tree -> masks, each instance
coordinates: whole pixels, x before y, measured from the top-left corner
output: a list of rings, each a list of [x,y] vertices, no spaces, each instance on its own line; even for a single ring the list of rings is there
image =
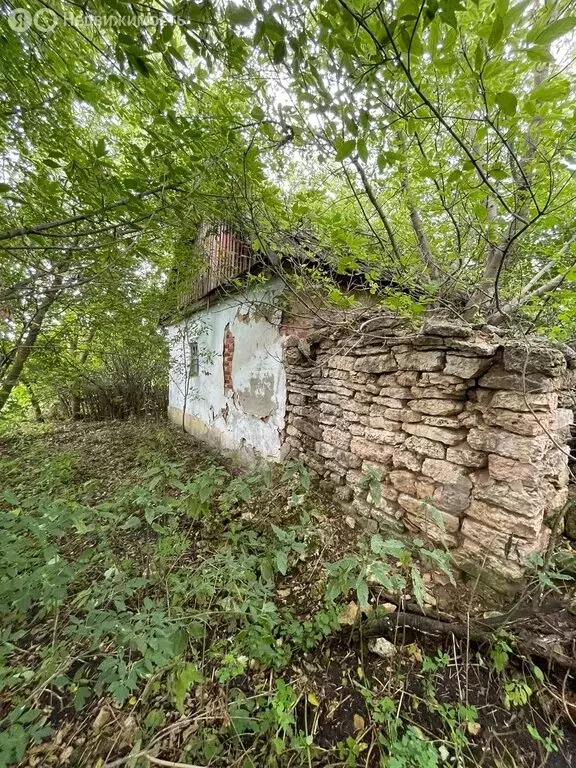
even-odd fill
[[[48,354],[43,339],[66,339],[66,360],[86,339],[115,333],[107,306],[112,294],[129,308],[135,291],[163,290],[172,260],[191,261],[190,242],[199,223],[206,219],[233,220],[256,247],[273,258],[293,251],[322,253],[340,273],[363,271],[384,303],[417,313],[431,306],[492,323],[523,321],[526,328],[553,327],[553,333],[570,337],[576,313],[570,284],[576,275],[574,236],[574,72],[569,50],[576,26],[574,3],[491,0],[325,0],[278,3],[260,0],[220,7],[209,2],[130,4],[130,16],[123,5],[94,0],[82,4],[56,0],[29,4],[34,23],[22,31],[2,17],[0,136],[3,159],[0,193],[0,300],[4,333],[0,343],[0,411],[34,355]],[[123,23],[102,23],[113,12]],[[339,295],[328,286],[329,300]]]
[[[324,160],[330,157],[341,164],[341,173],[356,198],[381,253],[383,268],[399,282],[414,283],[439,304],[448,302],[468,318],[503,322],[509,315],[547,295],[574,275],[573,225],[568,210],[574,210],[573,140],[574,76],[568,47],[576,24],[572,3],[540,3],[481,0],[406,0],[396,3],[329,1],[320,3],[256,4],[250,10],[257,19],[254,39],[275,63],[279,73],[290,80],[287,91],[295,96],[290,106],[276,109],[297,128],[297,135]]]
[[[62,2],[46,8],[59,22],[45,33],[34,25],[22,32],[5,28],[2,75],[5,97],[2,106],[3,179],[0,208],[0,299],[5,330],[0,344],[0,411],[6,402],[42,336],[67,338],[72,352],[81,336],[115,332],[110,322],[117,313],[109,306],[122,286],[123,300],[130,307],[134,291],[147,289],[150,281],[142,280],[142,272],[153,276],[158,294],[179,244],[202,218],[218,215],[224,205],[229,213],[238,178],[259,183],[262,171],[254,157],[247,157],[236,123],[245,110],[246,88],[231,81],[225,89],[207,81],[207,71],[198,67],[194,76],[183,77],[175,70],[185,44],[190,52],[196,45],[208,61],[216,44],[205,31],[212,15],[209,6],[193,16],[182,33],[158,11],[158,23],[105,28],[104,40],[100,28],[80,24],[77,6]],[[107,3],[93,3],[84,10],[84,18],[111,11]],[[99,319],[108,317],[108,328],[85,324],[100,303]],[[74,313],[72,333],[57,333],[64,317],[68,325]],[[64,17],[73,10],[76,16],[65,24]],[[157,306],[155,323],[164,311]]]

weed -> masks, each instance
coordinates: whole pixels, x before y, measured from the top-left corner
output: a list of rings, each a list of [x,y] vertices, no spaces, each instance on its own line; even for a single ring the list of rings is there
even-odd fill
[[[359,554],[349,555],[327,566],[329,580],[325,596],[328,601],[347,595],[353,588],[356,592],[359,604],[364,607],[369,603],[369,583],[375,583],[385,588],[388,592],[401,594],[410,584],[416,601],[423,607],[426,596],[425,588],[420,569],[421,560],[431,562],[445,573],[453,580],[452,569],[446,552],[438,549],[429,550],[421,539],[415,538],[411,542],[394,539],[385,539],[379,534],[374,534],[370,540],[369,547],[360,543]]]
[[[505,693],[504,698],[504,703],[507,708],[511,706],[522,706],[526,704],[533,692],[532,688],[528,685],[526,681],[522,679],[513,679],[505,684],[504,689]]]
[[[77,766],[93,765],[147,743],[155,756],[163,749],[177,762],[251,766],[365,766],[370,759],[390,768],[431,768],[447,761],[465,765],[480,716],[475,704],[440,696],[438,686],[449,673],[451,658],[443,647],[411,654],[407,644],[390,670],[371,669],[371,661],[340,647],[339,620],[343,602],[354,598],[368,611],[374,584],[400,596],[408,590],[422,606],[428,597],[421,571],[424,564],[452,576],[448,554],[417,539],[407,542],[377,534],[346,547],[336,546],[338,556],[322,557],[333,534],[334,517],[315,494],[309,471],[302,463],[237,477],[205,453],[188,460],[189,443],[174,444],[174,432],[158,429],[156,440],[125,425],[101,432],[93,456],[108,452],[103,466],[94,466],[87,476],[86,433],[82,433],[82,450],[74,450],[67,431],[62,451],[46,427],[26,437],[27,452],[0,460],[0,473],[6,478],[0,499],[0,602],[4,608],[0,623],[0,768],[21,763],[31,754],[39,765],[70,761]],[[521,709],[543,683],[543,672],[535,666],[528,679],[505,676],[514,659],[508,637],[501,633],[489,656],[500,680],[505,706]],[[332,716],[356,695],[365,705],[359,726],[338,727],[328,741],[318,730],[331,728]],[[561,733],[538,725],[525,728],[544,753],[559,748]],[[322,691],[333,653],[341,666],[335,693]],[[402,665],[418,668],[419,698],[406,692],[410,675]],[[134,437],[132,457],[118,456],[123,434]],[[435,735],[413,721],[416,713],[437,722]],[[110,712],[110,729],[127,731],[123,741],[109,741],[105,713]],[[83,723],[82,741],[68,735],[68,721]],[[122,458],[127,472],[112,480],[110,466]],[[370,475],[366,481],[371,494],[378,494],[379,477]],[[406,713],[403,705],[420,701]],[[131,758],[135,768],[147,761]]]

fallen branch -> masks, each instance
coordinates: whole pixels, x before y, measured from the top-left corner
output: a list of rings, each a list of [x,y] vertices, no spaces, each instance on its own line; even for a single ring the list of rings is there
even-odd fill
[[[452,621],[445,621],[403,611],[380,618],[367,621],[354,631],[355,638],[369,638],[392,634],[400,628],[409,629],[427,634],[444,635],[452,635],[459,639],[463,639],[480,644],[494,641],[494,630],[498,628],[495,618],[501,620],[499,627],[510,622],[510,614],[504,614],[491,618],[493,626],[488,627],[478,620],[468,624]],[[529,656],[539,656],[565,669],[576,670],[576,657],[568,655],[557,649],[564,639],[557,635],[548,635],[539,637],[512,638],[511,642],[519,654]],[[519,619],[524,623],[528,617],[524,616]]]
[[[152,763],[156,765],[163,766],[170,768],[205,768],[202,766],[186,763],[166,761],[146,754],[146,758]]]
[[[411,629],[428,634],[451,634],[460,639],[464,639],[468,636],[470,640],[480,643],[492,640],[492,631],[483,629],[476,629],[473,624],[469,626],[462,623],[445,621],[403,611],[380,618],[367,621],[356,630],[358,634],[368,638],[381,636],[401,628]]]
[[[162,766],[166,768],[204,768],[206,767],[194,764],[169,761],[158,758],[151,755],[145,750],[134,754],[131,753],[121,758],[103,764],[102,768],[117,768],[125,764],[130,760],[135,760],[139,758],[143,758],[147,760],[152,764]]]
[[[414,602],[405,601],[402,597],[399,598],[395,595],[386,592],[380,587],[372,586],[371,589],[377,594],[380,599],[397,606],[403,613],[420,615],[443,622],[455,622],[455,616],[435,608],[427,607],[423,607]],[[476,621],[483,629],[490,630],[502,627],[508,624],[529,620],[533,618],[533,613],[524,610],[519,603],[510,610],[503,613],[490,616]]]

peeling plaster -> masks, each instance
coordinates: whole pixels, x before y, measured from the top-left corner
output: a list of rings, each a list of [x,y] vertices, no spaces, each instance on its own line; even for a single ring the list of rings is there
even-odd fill
[[[275,399],[274,378],[271,373],[261,373],[251,377],[247,388],[236,392],[236,400],[240,408],[247,414],[256,416],[261,419],[269,418],[273,413],[276,407]]]
[[[186,415],[184,422],[188,430],[218,447],[240,450],[270,458],[280,457],[284,426],[286,399],[285,372],[283,362],[283,346],[285,339],[280,332],[281,312],[273,306],[284,287],[281,281],[274,280],[258,288],[229,296],[210,307],[198,311],[192,318],[194,326],[203,330],[198,336],[200,356],[200,374],[190,379],[188,397],[184,398],[186,380],[180,342],[185,324],[169,329],[171,360],[170,377],[169,412],[175,420],[185,405]],[[225,389],[223,352],[226,328],[234,339],[233,352],[230,357],[232,389]]]

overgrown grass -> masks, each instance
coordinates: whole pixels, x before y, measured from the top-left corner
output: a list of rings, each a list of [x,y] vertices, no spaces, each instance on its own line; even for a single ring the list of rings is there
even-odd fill
[[[118,424],[36,428],[4,438],[1,466],[0,626],[0,765],[143,766],[178,762],[204,766],[378,766],[425,768],[442,765],[540,765],[564,743],[554,710],[542,707],[548,685],[543,673],[530,666],[507,674],[510,649],[504,637],[482,657],[465,648],[416,645],[412,637],[396,637],[396,654],[388,660],[374,655],[342,629],[363,612],[382,610],[370,583],[377,582],[394,594],[410,593],[422,604],[427,595],[423,569],[434,567],[450,574],[447,554],[416,541],[412,545],[380,537],[358,537],[311,487],[308,471],[298,463],[249,475],[237,473],[175,432],[159,426]]]

